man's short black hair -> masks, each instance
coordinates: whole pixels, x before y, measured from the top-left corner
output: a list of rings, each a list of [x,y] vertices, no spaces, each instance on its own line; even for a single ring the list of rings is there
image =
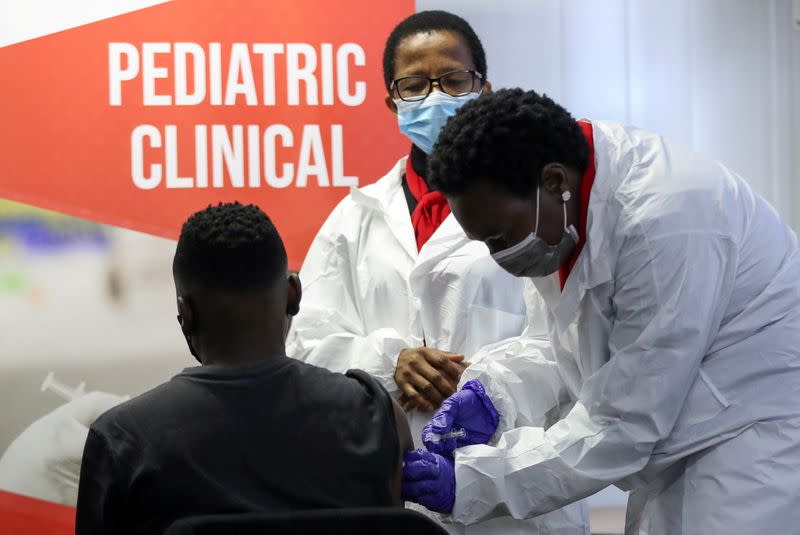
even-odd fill
[[[235,202],[209,207],[192,215],[183,226],[178,242],[173,265],[173,273],[176,279],[197,287],[236,292],[265,289],[271,286],[287,268],[287,255],[282,239],[268,216],[255,205],[245,205]]]
[[[466,20],[454,14],[439,10],[417,12],[401,21],[394,29],[389,36],[385,46],[383,58],[383,71],[386,88],[388,92],[394,78],[396,50],[402,40],[410,36],[420,33],[426,33],[445,30],[454,32],[462,38],[469,50],[477,71],[487,78],[487,68],[485,52],[482,43],[473,29]]]
[[[429,184],[446,195],[460,195],[473,183],[479,181],[491,181],[514,195],[529,198],[536,190],[543,167],[549,163],[560,163],[583,172],[587,165],[588,145],[578,124],[567,110],[546,96],[520,89],[505,89],[489,93],[465,104],[446,124],[440,133],[429,160]]]

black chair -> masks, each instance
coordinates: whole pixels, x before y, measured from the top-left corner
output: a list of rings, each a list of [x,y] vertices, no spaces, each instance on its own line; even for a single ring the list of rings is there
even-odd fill
[[[358,509],[335,509],[313,510],[277,513],[218,514],[186,518],[177,521],[168,528],[164,535],[260,535],[283,534],[316,535],[324,533],[366,535],[447,535],[447,531],[427,517],[413,510],[397,508],[360,508]]]

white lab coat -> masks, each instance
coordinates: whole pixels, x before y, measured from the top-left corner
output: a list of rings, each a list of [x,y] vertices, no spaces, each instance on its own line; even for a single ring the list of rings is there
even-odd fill
[[[287,343],[287,354],[306,362],[340,372],[353,368],[363,369],[377,378],[389,392],[399,395],[394,375],[398,354],[405,348],[423,346],[462,353],[468,358],[485,344],[520,334],[525,324],[525,305],[522,295],[522,282],[501,270],[491,258],[484,244],[469,241],[451,214],[418,253],[402,182],[406,162],[405,157],[384,177],[375,183],[352,191],[331,213],[312,244],[300,273],[304,288],[300,312],[294,319]],[[566,534],[586,533],[586,514],[584,504],[575,504],[540,518],[523,521],[504,516],[468,527],[451,524],[446,526],[452,533],[533,533]],[[409,421],[416,446],[422,447],[420,437],[422,427],[433,414],[410,411]],[[541,330],[546,329],[542,316],[538,316]]]
[[[632,493],[629,500],[626,533],[656,535],[797,533],[800,525],[800,260],[796,238],[771,207],[740,178],[719,164],[673,146],[657,135],[607,122],[593,122],[597,171],[590,198],[587,241],[562,293],[556,276],[533,280],[546,304],[555,366],[546,357],[549,347],[495,347],[494,353],[508,352],[514,358],[495,362],[485,358],[466,372],[461,380],[482,379],[504,417],[497,444],[466,447],[456,453],[457,494],[453,517],[467,524],[505,513],[520,519],[544,513],[613,484]],[[510,428],[531,420],[526,413],[561,407],[566,399],[575,403],[566,417],[545,431],[538,427]]]

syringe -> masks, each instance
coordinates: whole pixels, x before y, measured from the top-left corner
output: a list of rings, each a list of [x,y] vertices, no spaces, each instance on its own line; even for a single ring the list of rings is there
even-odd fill
[[[53,371],[48,373],[43,382],[40,389],[42,392],[51,391],[62,397],[65,401],[71,401],[85,395],[85,382],[81,381],[77,387],[73,389],[55,379]]]
[[[465,437],[466,433],[465,429],[461,428],[461,429],[451,431],[446,433],[440,434],[432,434],[429,439],[432,443],[438,443],[444,440],[454,438],[458,438]]]

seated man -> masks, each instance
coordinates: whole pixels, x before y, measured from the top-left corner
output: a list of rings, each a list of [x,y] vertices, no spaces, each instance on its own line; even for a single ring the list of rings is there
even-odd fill
[[[190,217],[181,230],[173,265],[180,325],[190,351],[203,366],[186,369],[168,382],[105,413],[92,425],[84,451],[78,495],[76,534],[162,533],[174,520],[195,515],[328,508],[400,505],[400,457],[412,445],[404,413],[377,382],[360,370],[341,375],[286,357],[284,343],[289,318],[300,310],[301,286],[297,276],[288,272],[286,253],[281,239],[268,217],[256,207],[233,203],[210,207]]]

